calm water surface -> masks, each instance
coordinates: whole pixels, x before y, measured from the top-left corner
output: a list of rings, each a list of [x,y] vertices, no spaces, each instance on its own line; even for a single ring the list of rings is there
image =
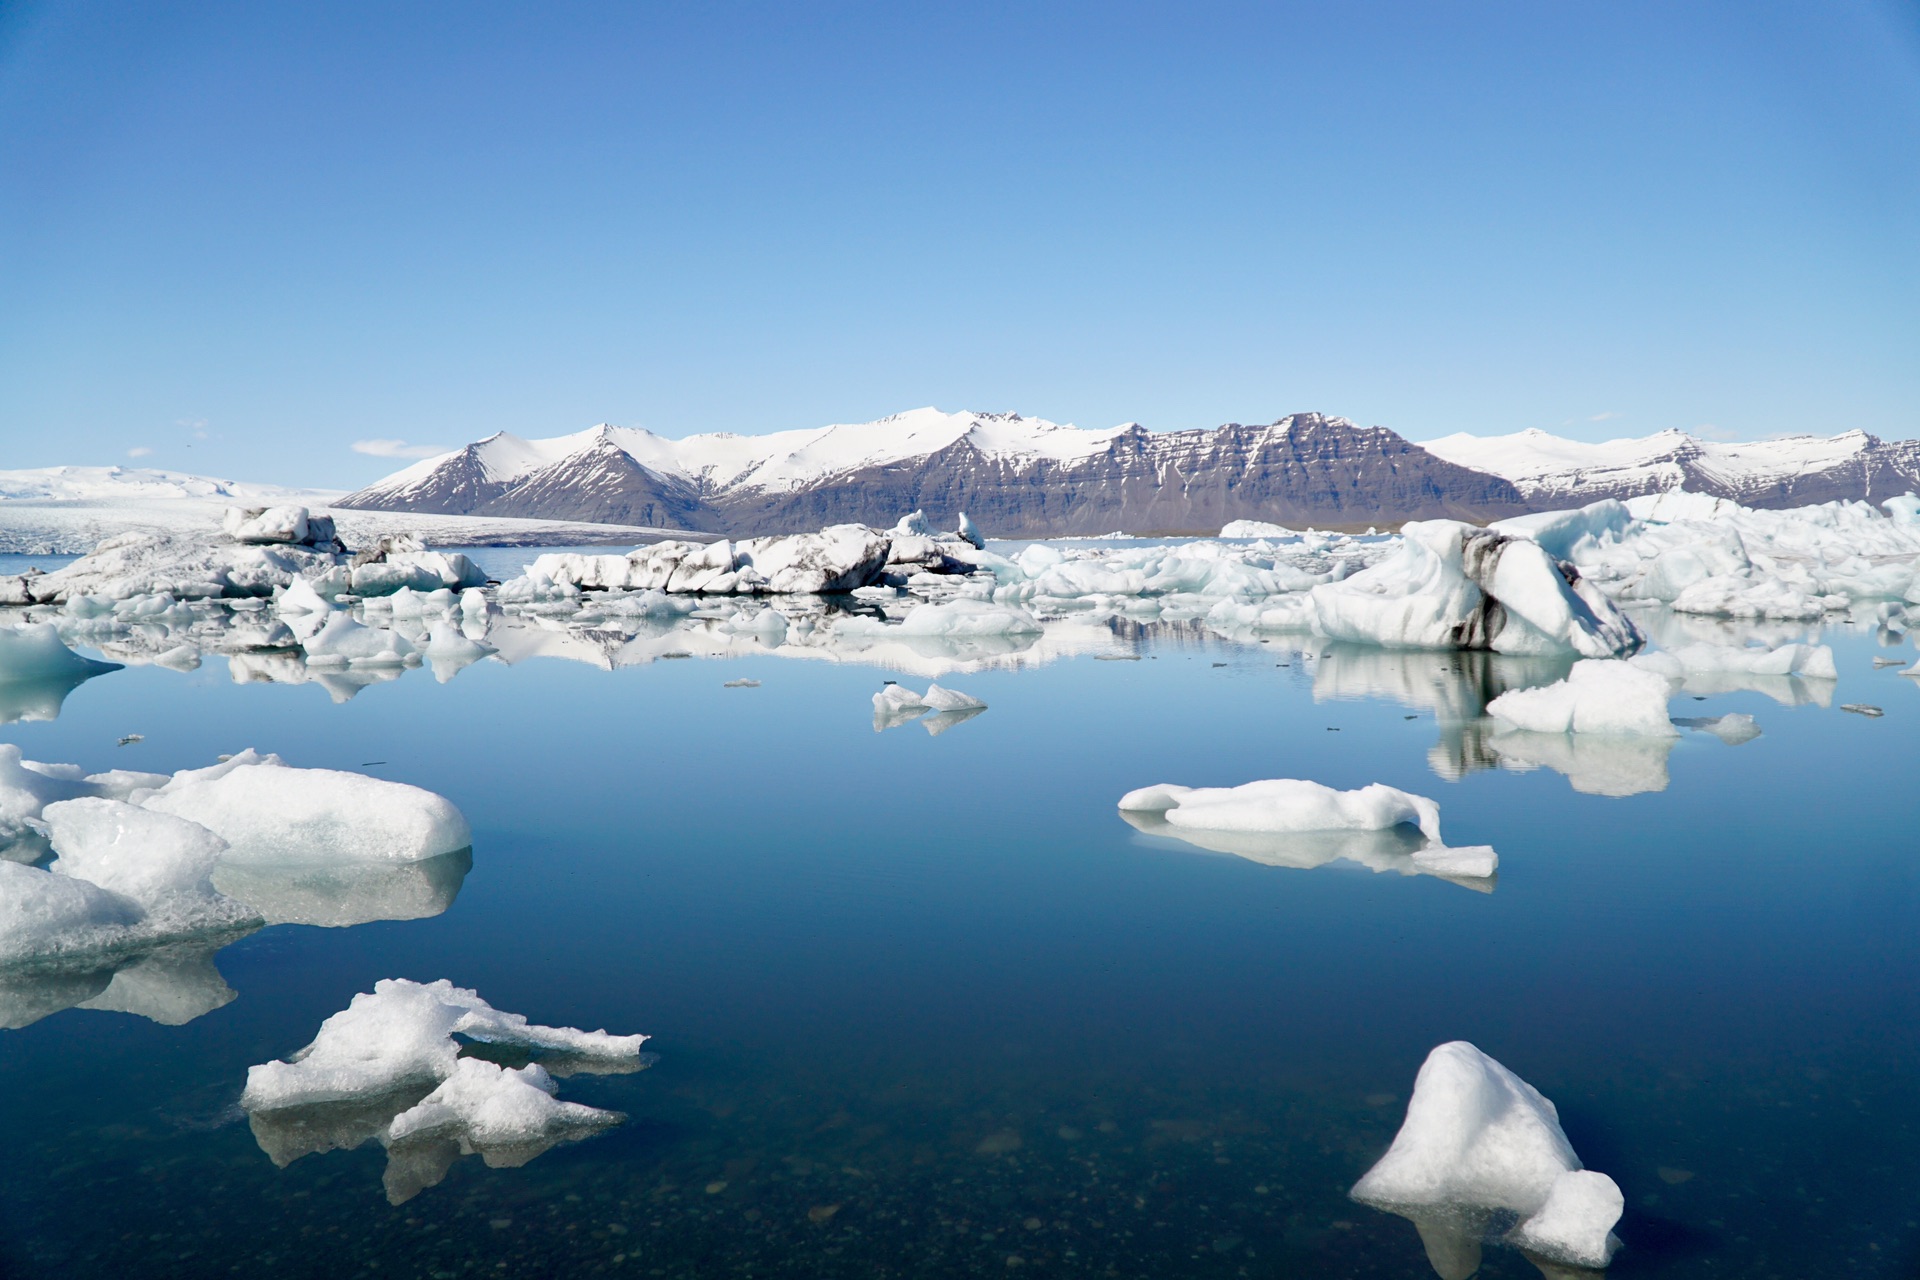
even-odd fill
[[[1673,746],[1664,789],[1619,798],[1578,793],[1555,771],[1471,770],[1473,731],[1437,723],[1435,706],[1474,706],[1487,664],[1453,655],[1345,654],[1147,629],[1131,662],[1085,659],[943,677],[992,709],[936,737],[912,725],[875,733],[867,700],[892,671],[772,658],[666,662],[613,671],[557,660],[477,664],[444,685],[420,671],[336,705],[319,686],[234,685],[217,657],[192,672],[133,667],[81,685],[55,720],[0,726],[32,759],[171,771],[252,745],[300,764],[361,770],[444,792],[474,824],[473,867],[444,915],[338,929],[279,925],[227,946],[214,962],[238,998],[181,1026],[74,1008],[0,1034],[0,1272],[8,1276],[954,1275],[1431,1276],[1413,1227],[1345,1197],[1396,1131],[1420,1060],[1439,1041],[1469,1038],[1554,1099],[1578,1153],[1627,1194],[1615,1276],[1913,1276],[1920,1265],[1920,877],[1915,871],[1920,687],[1871,661],[1893,652],[1870,632],[1829,631],[1843,674],[1830,708],[1739,692],[1675,700],[1676,716],[1753,712],[1765,735],[1737,748],[1693,732]],[[660,1060],[642,1074],[565,1079],[561,1096],[628,1113],[626,1126],[509,1170],[463,1159],[438,1187],[390,1207],[377,1143],[273,1166],[235,1105],[248,1066],[298,1050],[326,1017],[387,976],[448,978],[538,1022],[651,1033]],[[1115,816],[1120,793],[1159,780],[1209,786],[1289,775],[1346,787],[1380,781],[1439,798],[1450,843],[1492,843],[1503,860],[1494,892],[1340,862],[1309,870],[1274,867],[1142,835]],[[1519,1253],[1490,1247],[1482,1276],[1538,1276]],[[1884,719],[1841,712],[1846,702],[1881,704]]]

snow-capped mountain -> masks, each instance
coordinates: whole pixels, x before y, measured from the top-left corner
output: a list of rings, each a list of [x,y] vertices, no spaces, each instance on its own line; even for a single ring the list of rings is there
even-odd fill
[[[1679,489],[1733,499],[1750,507],[1783,508],[1843,499],[1881,500],[1920,488],[1920,441],[1886,441],[1857,430],[1830,437],[1803,435],[1746,443],[1709,442],[1677,430],[1598,443],[1568,440],[1537,429],[1491,438],[1461,433],[1422,443],[1426,450],[1440,458],[1513,481],[1531,506],[1542,510]]]
[[[1520,512],[1525,501],[1510,482],[1445,461],[1383,428],[1303,412],[1266,425],[1155,433],[1135,423],[1093,431],[1010,414],[946,413],[928,407],[871,422],[753,436],[718,434],[671,440],[647,431],[609,426],[552,439],[526,440],[504,433],[411,466],[334,504],[342,507],[633,523],[744,536],[858,521],[885,526],[917,508],[944,526],[963,512],[1001,536],[1213,531],[1234,518],[1329,526],[1357,526],[1447,515],[1484,519]]]

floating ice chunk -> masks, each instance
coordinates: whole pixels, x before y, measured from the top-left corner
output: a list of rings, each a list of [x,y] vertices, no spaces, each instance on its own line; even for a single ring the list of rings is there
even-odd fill
[[[227,508],[223,514],[222,531],[235,542],[255,544],[296,544],[309,542],[309,511],[297,505],[263,508]],[[328,537],[333,536],[329,521]]]
[[[1383,562],[1345,579],[1312,587],[1317,630],[1330,638],[1415,649],[1484,649],[1513,654],[1574,654],[1594,658],[1630,654],[1643,640],[1637,628],[1598,589],[1538,545],[1450,520],[1408,523],[1400,550]]]
[[[408,587],[418,592],[434,592],[442,588],[460,589],[485,586],[486,576],[465,554],[418,550],[388,551],[381,560],[353,565],[351,571],[351,590],[360,596],[385,596]]]
[[[943,603],[926,603],[915,606],[897,627],[897,634],[904,636],[935,637],[974,637],[1038,633],[1043,630],[1038,620],[1025,609],[976,600],[959,599]]]
[[[384,1093],[417,1081],[443,1081],[453,1075],[460,1055],[456,1035],[483,1042],[516,1045],[599,1057],[637,1059],[647,1037],[533,1025],[520,1015],[497,1011],[470,989],[455,988],[447,979],[424,984],[402,979],[378,981],[373,992],[355,995],[347,1009],[325,1019],[312,1043],[289,1059],[250,1067],[241,1105],[251,1111],[347,1100]]]
[[[1277,524],[1255,520],[1234,520],[1223,526],[1219,535],[1222,539],[1259,539],[1290,538],[1298,536],[1297,531]]]
[[[1120,810],[1161,814],[1172,827],[1217,831],[1262,832],[1295,832],[1340,830],[1383,830],[1404,824],[1417,827],[1431,841],[1440,842],[1439,809],[1434,801],[1377,783],[1351,791],[1342,791],[1306,780],[1280,779],[1257,781],[1230,788],[1199,788],[1162,784],[1131,791],[1120,799]]]
[[[1420,869],[1444,876],[1483,879],[1494,875],[1499,865],[1497,854],[1491,846],[1466,846],[1454,848],[1432,845],[1415,851],[1410,855],[1413,862]]]
[[[1674,736],[1677,732],[1666,713],[1671,688],[1665,676],[1624,661],[1586,660],[1576,663],[1566,679],[1540,688],[1510,691],[1493,700],[1487,708],[1489,714],[1519,729],[1539,733],[1593,733]]]
[[[417,1136],[456,1136],[475,1144],[503,1144],[532,1141],[559,1131],[574,1133],[608,1127],[622,1119],[618,1114],[554,1098],[557,1087],[549,1073],[536,1062],[515,1070],[479,1059],[458,1059],[452,1072],[425,1098],[393,1119],[387,1137],[394,1142]]]
[[[395,631],[366,627],[344,612],[333,612],[327,615],[323,626],[303,643],[309,665],[405,665],[411,657],[417,660],[413,645]]]
[[[17,744],[0,744],[0,849],[40,830],[39,819],[47,804],[95,793],[86,783],[58,776],[55,767],[24,760]],[[37,851],[28,861],[38,859]]]
[[[195,822],[116,800],[95,797],[69,800],[48,805],[42,815],[53,847],[59,856],[49,865],[52,872],[82,879],[137,901],[150,913],[174,910],[193,913],[218,900],[208,876],[228,845],[219,836]],[[244,918],[244,911],[225,912],[227,919]]]
[[[1488,528],[1500,533],[1533,541],[1558,560],[1575,560],[1578,555],[1601,545],[1616,543],[1630,532],[1634,518],[1629,508],[1619,500],[1607,499],[1576,509],[1533,514],[1493,522]]]
[[[985,549],[985,540],[975,524],[963,510],[958,516],[956,526],[957,533],[960,538],[977,549]]]
[[[143,918],[142,908],[133,900],[77,878],[55,874],[18,863],[0,860],[0,962],[108,949],[127,940],[129,930]]]
[[[61,639],[58,628],[53,623],[24,623],[9,627],[0,625],[0,684],[69,679],[84,679],[120,668],[120,664],[99,662],[75,653]]]
[[[1354,1200],[1419,1219],[1435,1211],[1507,1211],[1523,1218],[1511,1241],[1554,1262],[1603,1268],[1620,1242],[1610,1233],[1624,1206],[1617,1187],[1601,1173],[1566,1180],[1582,1167],[1561,1129],[1553,1104],[1519,1077],[1466,1041],[1454,1041],[1434,1048],[1419,1071],[1405,1120],[1388,1151],[1351,1190]]]
[[[1907,494],[1885,500],[1881,504],[1888,512],[1895,524],[1906,526],[1920,525],[1920,497],[1909,491]]]
[[[1605,1174],[1577,1168],[1560,1174],[1553,1184],[1545,1204],[1510,1233],[1509,1240],[1522,1249],[1555,1262],[1578,1267],[1597,1269],[1606,1267],[1620,1243],[1611,1231],[1624,1212],[1624,1196],[1615,1182]]]
[[[149,808],[197,822],[226,840],[231,847],[224,859],[230,862],[319,865],[340,862],[410,862],[458,850],[471,845],[471,829],[459,810],[443,797],[418,787],[341,771],[294,768],[264,762],[229,768],[222,774],[185,781],[180,778],[142,802]]]
[[[922,699],[925,705],[938,712],[950,712],[968,710],[984,710],[987,704],[980,700],[960,692],[949,690],[935,684],[930,684]]]

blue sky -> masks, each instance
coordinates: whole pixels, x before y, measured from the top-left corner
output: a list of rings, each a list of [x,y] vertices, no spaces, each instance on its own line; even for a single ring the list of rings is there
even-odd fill
[[[405,462],[353,452],[355,440],[454,445],[501,429],[546,436],[609,420],[675,435],[855,422],[924,403],[1174,430],[1319,408],[1421,437],[1542,427],[1589,439],[1678,427],[1734,438],[1860,427],[1891,438],[1920,431],[1920,8],[1885,2],[1137,5],[266,5],[198,3],[0,5],[0,466],[130,462],[290,483],[358,485]]]

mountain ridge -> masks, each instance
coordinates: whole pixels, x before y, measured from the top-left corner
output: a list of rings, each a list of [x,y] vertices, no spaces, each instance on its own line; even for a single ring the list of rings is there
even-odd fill
[[[631,509],[647,514],[644,523],[745,537],[850,520],[886,526],[916,508],[944,525],[964,511],[998,535],[1019,537],[1131,532],[1208,532],[1235,518],[1352,526],[1446,516],[1485,520],[1528,509],[1512,482],[1439,459],[1387,429],[1314,413],[1291,414],[1272,423],[1157,433],[1135,423],[1091,431],[1010,414],[943,413],[926,408],[870,422],[764,436],[696,436],[673,442],[638,429],[610,426],[534,442],[501,433],[405,469],[340,501],[348,508],[608,521]]]
[[[1267,423],[1154,433],[1136,422],[1091,431],[1015,414],[947,413],[927,407],[869,422],[751,436],[724,433],[669,439],[642,429],[605,424],[566,436],[528,440],[503,432],[412,465],[337,502],[352,509],[628,523],[712,534],[751,536],[846,522],[888,525],[916,508],[947,525],[963,510],[1000,537],[1211,531],[1234,519],[1352,528],[1442,516],[1476,521],[1682,488],[1760,506],[1802,505],[1842,498],[1879,499],[1920,487],[1920,441],[1886,442],[1860,431],[1727,445],[1676,431],[1598,443],[1569,440],[1536,430],[1491,437],[1458,434],[1417,444],[1388,429],[1315,413],[1295,413]]]

